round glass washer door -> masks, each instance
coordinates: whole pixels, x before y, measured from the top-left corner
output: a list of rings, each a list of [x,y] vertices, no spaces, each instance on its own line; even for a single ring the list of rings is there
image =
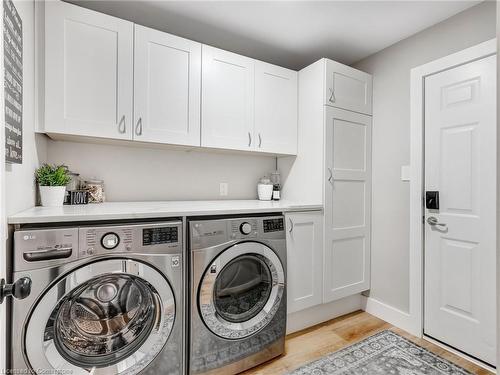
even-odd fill
[[[169,283],[157,270],[139,261],[120,259],[111,259],[88,264],[68,274],[48,290],[37,303],[28,321],[24,342],[27,359],[33,369],[71,370],[73,374],[88,374],[90,370],[94,374],[136,374],[149,364],[163,348],[171,332],[175,318],[175,302],[173,293]]]
[[[208,328],[218,336],[229,339],[239,339],[250,336],[265,327],[272,319],[280,306],[284,291],[284,271],[281,262],[273,250],[261,243],[253,242],[244,242],[230,247],[216,257],[206,270],[201,280],[198,295],[198,302],[201,317]]]

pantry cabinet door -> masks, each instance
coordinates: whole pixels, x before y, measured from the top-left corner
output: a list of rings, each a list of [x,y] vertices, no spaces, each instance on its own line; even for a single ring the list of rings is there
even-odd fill
[[[254,137],[254,60],[240,55],[203,45],[202,50],[202,109],[201,146],[208,147],[241,150],[253,150],[256,143]]]
[[[297,155],[297,132],[298,128],[297,117],[297,80],[298,72],[258,61],[255,61],[255,126],[256,150],[271,153]]]
[[[315,212],[289,213],[285,214],[287,234],[286,232],[287,256],[287,303],[288,313],[299,311],[322,303],[323,263],[323,215],[321,211]]]
[[[325,70],[326,74],[325,97],[325,104],[330,106],[370,115],[372,114],[372,76],[369,74],[331,60],[326,59],[326,65]]]
[[[46,1],[45,6],[45,119],[44,130],[48,133],[57,133],[96,137],[124,139],[132,139],[133,55],[133,23],[60,1]]]
[[[142,141],[194,146],[200,146],[200,111],[201,77],[201,44],[193,41],[141,26],[135,24],[134,105],[134,139]]]
[[[324,198],[325,206],[324,293],[324,302],[328,302],[369,289],[370,283],[370,237],[371,179],[371,117],[330,107],[325,107],[325,171]]]

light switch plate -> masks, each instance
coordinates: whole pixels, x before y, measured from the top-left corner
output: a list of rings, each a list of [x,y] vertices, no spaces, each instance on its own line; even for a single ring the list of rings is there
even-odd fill
[[[404,181],[410,181],[410,166],[408,165],[403,165],[401,168],[401,180]]]
[[[228,183],[225,183],[221,182],[220,185],[220,192],[219,190],[220,196],[227,196],[228,194]]]

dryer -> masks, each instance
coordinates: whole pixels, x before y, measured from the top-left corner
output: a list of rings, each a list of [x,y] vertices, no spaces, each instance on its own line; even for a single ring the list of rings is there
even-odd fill
[[[286,328],[286,245],[283,215],[260,217],[222,218],[204,220],[194,220],[189,222],[189,232],[191,297],[189,362],[191,374],[235,374],[257,365],[283,353]]]
[[[182,374],[184,370],[184,345],[183,340],[184,320],[182,229],[181,221],[170,221],[134,224],[22,229],[14,233],[13,279],[31,280],[31,292],[26,299],[12,301],[11,367],[19,371],[70,373],[74,375],[149,374]]]

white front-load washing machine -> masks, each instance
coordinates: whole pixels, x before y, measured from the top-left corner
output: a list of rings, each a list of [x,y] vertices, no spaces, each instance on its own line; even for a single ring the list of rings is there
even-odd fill
[[[191,297],[189,363],[191,374],[235,374],[257,365],[283,353],[286,328],[286,292],[285,281],[286,259],[286,243],[283,215],[274,216],[206,219],[189,221],[189,232]]]
[[[12,301],[11,368],[17,371],[27,371],[39,374],[53,373],[79,375],[144,374],[182,374],[184,370],[184,342],[182,223],[177,221],[111,225],[73,226],[22,229],[14,232],[13,280],[31,280],[31,291],[26,299]]]

